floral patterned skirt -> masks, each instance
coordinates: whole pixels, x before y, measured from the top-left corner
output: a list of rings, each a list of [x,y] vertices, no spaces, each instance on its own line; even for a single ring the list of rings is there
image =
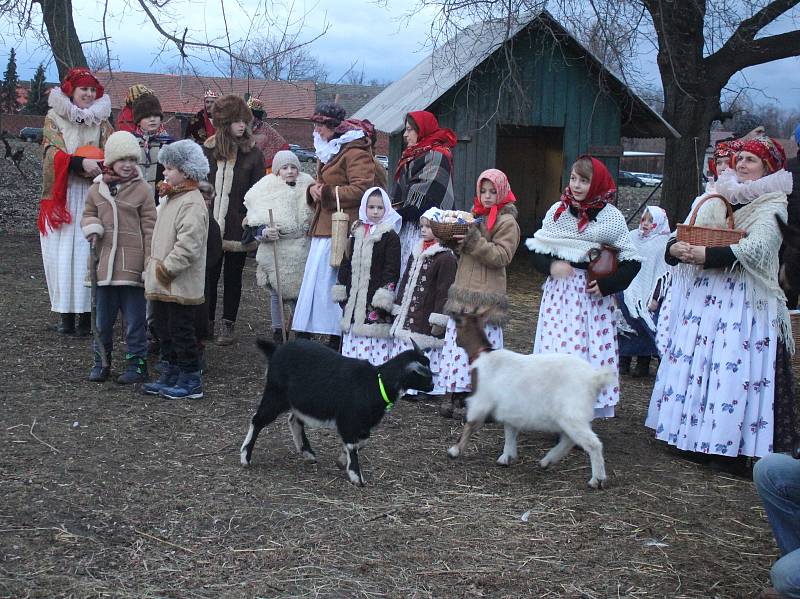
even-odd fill
[[[645,425],[656,430],[656,437],[683,450],[730,456],[743,455],[761,457],[772,451],[773,441],[776,358],[778,332],[774,308],[754,309],[746,299],[746,283],[737,272],[702,272],[679,296],[674,296],[672,335],[660,364]]]
[[[586,271],[576,269],[572,276],[559,279],[548,277],[544,285],[533,349],[534,354],[566,353],[580,357],[596,367],[612,367],[616,369],[618,365],[618,352],[615,317],[615,305],[613,297],[598,298],[586,293]],[[614,383],[603,388],[599,394],[595,406],[595,418],[612,418],[620,398],[618,377]]]
[[[393,340],[389,338],[371,337],[355,335],[350,332],[343,334],[342,343],[342,356],[367,360],[373,365],[378,366],[389,360],[392,354]]]
[[[441,359],[440,378],[444,393],[457,392],[471,392],[472,388],[471,379],[471,370],[467,354],[456,342],[456,328],[454,319],[449,318],[446,329],[444,346],[441,350],[442,355]],[[485,327],[485,332],[494,349],[503,349],[503,332],[501,326],[488,324]]]

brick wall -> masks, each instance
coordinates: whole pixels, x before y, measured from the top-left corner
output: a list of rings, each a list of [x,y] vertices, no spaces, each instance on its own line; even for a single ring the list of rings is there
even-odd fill
[[[10,114],[0,114],[0,130],[4,130],[13,135],[18,136],[21,129],[25,127],[43,127],[44,116],[34,115]]]

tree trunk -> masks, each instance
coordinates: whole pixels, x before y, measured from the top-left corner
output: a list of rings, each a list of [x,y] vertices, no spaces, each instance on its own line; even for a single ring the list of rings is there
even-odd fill
[[[81,66],[87,66],[87,61],[74,24],[72,0],[39,0],[43,15],[43,20],[46,27],[50,44],[58,70],[59,77],[62,81],[71,68]]]

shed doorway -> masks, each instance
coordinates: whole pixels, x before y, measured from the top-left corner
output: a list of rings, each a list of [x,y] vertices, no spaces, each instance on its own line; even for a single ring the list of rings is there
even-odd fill
[[[531,235],[539,227],[541,220],[549,207],[559,199],[562,190],[563,154],[563,129],[548,127],[499,126],[497,133],[496,167],[506,173],[517,200],[516,204],[519,214],[518,220],[523,236]]]

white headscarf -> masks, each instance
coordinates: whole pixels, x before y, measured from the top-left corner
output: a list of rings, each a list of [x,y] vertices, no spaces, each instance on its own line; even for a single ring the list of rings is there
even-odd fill
[[[655,331],[656,327],[648,308],[648,304],[652,298],[657,286],[661,281],[660,297],[666,292],[666,285],[670,270],[664,258],[667,244],[670,237],[670,228],[666,212],[658,206],[647,206],[645,212],[649,212],[653,220],[653,229],[645,233],[642,229],[641,222],[639,229],[631,234],[631,241],[642,259],[640,269],[636,276],[623,294],[624,303],[632,317],[642,319],[650,330]]]
[[[392,207],[390,198],[385,190],[378,186],[369,188],[363,195],[359,209],[359,218],[363,224],[369,224],[374,226],[379,224],[388,223],[394,228],[395,232],[399,233],[402,225],[402,216]],[[380,223],[372,223],[367,216],[366,208],[369,196],[376,192],[380,192],[384,205],[384,214]]]

